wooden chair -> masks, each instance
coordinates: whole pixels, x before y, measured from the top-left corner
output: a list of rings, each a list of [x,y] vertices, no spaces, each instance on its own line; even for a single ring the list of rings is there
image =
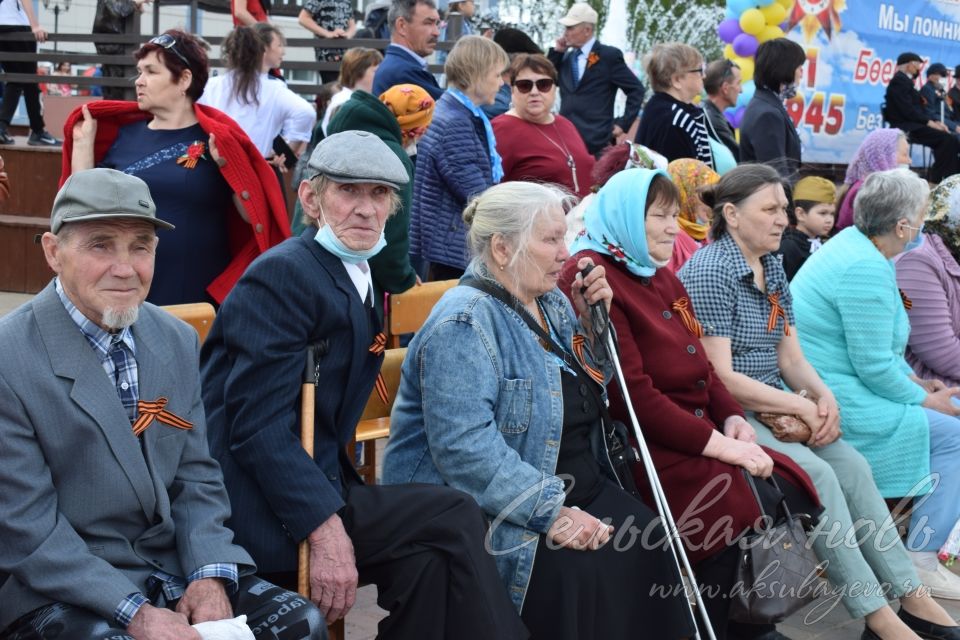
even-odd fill
[[[163,306],[162,309],[191,325],[197,331],[201,345],[207,336],[212,326],[215,316],[215,308],[209,303],[204,302],[202,303],[193,303]]]
[[[360,420],[357,425],[354,439],[348,446],[348,455],[355,455],[356,443],[364,443],[360,464],[356,468],[366,484],[376,484],[376,441],[389,436],[390,430],[390,414],[399,388],[401,367],[407,351],[406,347],[385,350],[381,371],[387,390],[388,403],[382,402],[376,390],[372,391]]]
[[[419,286],[415,286],[403,293],[390,295],[388,299],[388,308],[386,312],[386,323],[389,348],[398,348],[400,344],[400,335],[415,332],[422,326],[435,304],[446,291],[458,284],[457,279],[425,283]]]

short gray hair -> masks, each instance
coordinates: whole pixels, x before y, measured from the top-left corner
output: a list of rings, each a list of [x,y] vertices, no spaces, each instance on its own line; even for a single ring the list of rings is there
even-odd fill
[[[393,0],[388,13],[388,23],[393,30],[398,19],[403,18],[408,22],[412,22],[414,13],[418,4],[422,4],[426,5],[432,9],[436,9],[436,4],[434,0]]]
[[[869,237],[881,236],[893,230],[899,220],[906,218],[911,220],[921,209],[926,207],[929,197],[929,185],[914,173],[904,168],[890,170],[872,173],[865,180],[854,201],[854,225],[865,235]]]
[[[643,65],[649,81],[655,92],[666,92],[671,88],[673,77],[689,71],[692,65],[702,64],[704,59],[701,53],[693,47],[683,43],[657,43],[643,61]]]
[[[494,235],[501,234],[516,250],[509,263],[514,266],[524,255],[536,220],[545,213],[555,209],[567,211],[576,200],[575,196],[554,185],[516,181],[502,183],[489,188],[469,202],[463,213],[463,219],[468,227],[467,239],[473,255],[479,257],[492,267],[489,262],[491,245]]]

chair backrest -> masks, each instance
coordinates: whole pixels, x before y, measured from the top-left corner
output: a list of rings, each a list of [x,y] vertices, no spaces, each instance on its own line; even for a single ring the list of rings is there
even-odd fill
[[[391,348],[399,347],[399,335],[415,332],[422,326],[436,303],[445,292],[457,285],[458,279],[442,281],[430,282],[414,287],[400,294],[393,294],[389,296],[389,307],[387,313],[387,326],[389,338],[389,344]]]
[[[371,393],[360,420],[362,421],[389,417],[399,388],[401,373],[401,367],[407,352],[407,348],[397,348],[395,349],[387,349],[384,353],[384,358],[380,372],[384,380],[387,392],[388,403],[383,403],[375,388]]]
[[[201,345],[209,332],[215,317],[215,308],[209,303],[204,302],[202,303],[193,303],[163,306],[162,309],[191,325],[197,331]]]

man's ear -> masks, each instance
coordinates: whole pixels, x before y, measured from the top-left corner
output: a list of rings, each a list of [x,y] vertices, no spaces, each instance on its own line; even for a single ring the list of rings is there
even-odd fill
[[[319,220],[320,216],[320,206],[319,197],[309,180],[302,180],[298,188],[298,197],[306,215],[315,220]]]
[[[59,244],[60,240],[54,233],[47,231],[41,237],[41,243],[46,261],[50,267],[55,273],[60,274],[62,269],[59,257]]]

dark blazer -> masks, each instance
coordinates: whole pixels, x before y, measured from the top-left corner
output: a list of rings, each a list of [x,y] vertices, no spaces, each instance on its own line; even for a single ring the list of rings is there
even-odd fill
[[[419,86],[428,92],[436,101],[444,93],[433,74],[422,67],[419,61],[402,48],[392,44],[386,50],[384,57],[375,74],[373,88],[373,95],[378,96],[393,86],[400,84],[413,84]]]
[[[118,604],[132,592],[146,593],[148,577],[157,569],[183,578],[207,563],[239,563],[241,575],[254,571],[249,555],[232,542],[233,535],[223,524],[231,511],[218,466],[209,454],[196,364],[199,346],[195,330],[145,302],[132,329],[136,345],[140,400],[169,399],[165,409],[194,424],[191,430],[180,430],[155,420],[138,440],[111,380],[87,340],[70,317],[51,283],[34,299],[0,320],[0,343],[4,344],[0,367],[0,610],[0,630],[30,611],[56,601],[87,609],[110,621]]]
[[[204,403],[207,411],[211,452],[220,463],[236,516],[230,522],[239,542],[255,557],[262,572],[289,571],[297,567],[297,543],[344,506],[344,488],[361,481],[344,451],[376,380],[382,358],[368,351],[380,327],[373,310],[365,307],[340,259],[327,252],[314,239],[316,228],[308,228],[300,237],[289,239],[261,256],[252,264],[222,305],[200,355]],[[316,389],[314,460],[305,453],[300,443],[300,398],[308,345],[323,343],[327,347],[319,362],[319,384]]]
[[[557,69],[561,99],[560,113],[574,123],[591,154],[596,154],[609,144],[614,123],[613,112],[614,103],[618,89],[622,89],[627,98],[624,114],[616,123],[626,132],[637,118],[646,90],[624,61],[622,52],[615,47],[603,45],[597,39],[589,55],[597,54],[597,61],[592,65],[588,62],[579,83],[575,85],[573,80],[572,57],[569,49],[562,53],[551,48],[547,56]]]
[[[740,127],[740,161],[765,163],[776,169],[784,179],[792,183],[797,180],[801,159],[801,144],[799,136],[779,96],[771,90],[758,88],[746,109]]]
[[[710,100],[707,99],[703,101],[703,109],[709,121],[709,125],[712,125],[711,138],[714,131],[720,140],[733,154],[735,159],[739,162],[740,158],[740,148],[732,128],[724,115],[718,107]]]
[[[908,133],[925,126],[930,119],[924,108],[923,100],[919,91],[915,88],[913,80],[904,72],[898,71],[891,80],[887,87],[885,94],[885,110],[882,115],[891,125]]]

